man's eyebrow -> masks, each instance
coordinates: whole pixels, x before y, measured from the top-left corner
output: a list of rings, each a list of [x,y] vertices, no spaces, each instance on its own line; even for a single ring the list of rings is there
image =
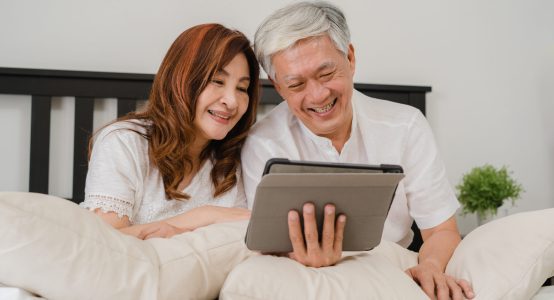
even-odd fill
[[[333,62],[325,62],[317,68],[316,73],[318,73],[322,71],[323,70],[331,68],[333,68],[337,65]]]
[[[285,82],[289,82],[294,81],[300,78],[300,76],[294,75],[288,75],[283,78],[284,83]]]

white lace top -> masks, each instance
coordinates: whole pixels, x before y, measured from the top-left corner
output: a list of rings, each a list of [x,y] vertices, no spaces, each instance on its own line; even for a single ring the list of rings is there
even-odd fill
[[[187,187],[183,191],[192,197],[188,200],[166,200],[162,179],[158,169],[151,165],[148,156],[148,143],[146,139],[134,131],[144,132],[143,127],[128,121],[114,123],[103,129],[95,139],[86,181],[85,194],[85,200],[80,205],[85,208],[92,210],[98,208],[105,212],[116,212],[120,217],[128,216],[132,224],[140,224],[153,222],[171,217],[203,205],[214,205],[228,207],[246,207],[246,203],[240,171],[237,171],[238,182],[236,186],[226,193],[216,198],[213,197],[214,186],[211,181],[210,172],[213,166],[210,161],[206,161]]]

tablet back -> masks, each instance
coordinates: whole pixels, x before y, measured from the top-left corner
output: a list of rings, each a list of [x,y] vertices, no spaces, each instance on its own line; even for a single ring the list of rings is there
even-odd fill
[[[267,252],[289,252],[293,250],[289,239],[287,219],[288,213],[292,208],[300,212],[304,203],[311,202],[315,204],[319,232],[321,232],[323,217],[324,204],[331,203],[335,204],[337,215],[343,213],[347,216],[343,246],[343,251],[358,251],[371,249],[380,243],[385,220],[387,216],[397,185],[404,175],[400,173],[273,173],[263,176],[257,188],[250,221],[246,237],[246,244],[249,249]]]

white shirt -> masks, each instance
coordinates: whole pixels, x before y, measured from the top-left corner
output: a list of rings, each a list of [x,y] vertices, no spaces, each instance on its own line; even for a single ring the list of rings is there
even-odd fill
[[[131,122],[125,121],[115,123],[103,129],[96,137],[89,165],[85,189],[85,199],[81,206],[91,210],[98,208],[105,212],[116,212],[119,217],[128,216],[133,224],[139,224],[148,223],[168,218],[185,212],[193,208],[205,205],[213,205],[227,207],[246,207],[246,203],[240,171],[237,172],[238,183],[232,189],[216,198],[213,197],[214,187],[211,180],[210,173],[213,165],[208,159],[183,191],[190,196],[190,200],[166,200],[163,182],[159,170],[150,163],[148,152],[148,143],[146,139],[137,133],[132,131],[144,132],[143,128]]]
[[[414,219],[420,229],[432,228],[444,222],[454,214],[460,205],[446,177],[444,165],[439,157],[433,135],[427,121],[420,111],[413,107],[368,97],[355,90],[352,97],[353,116],[351,135],[340,153],[333,146],[329,139],[315,135],[292,114],[285,102],[281,103],[264,118],[254,126],[242,151],[242,170],[248,206],[252,208],[256,187],[261,178],[266,161],[271,158],[278,157],[299,160],[376,164],[397,164],[403,166],[405,177],[399,184],[392,205],[385,223],[383,238],[407,247],[412,239],[411,225]]]

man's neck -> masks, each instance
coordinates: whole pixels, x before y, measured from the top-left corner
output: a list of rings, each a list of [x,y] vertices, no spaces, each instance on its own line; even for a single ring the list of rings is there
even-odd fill
[[[332,144],[339,154],[340,154],[345,144],[348,140],[350,138],[351,130],[352,127],[350,123],[348,127],[348,128],[340,134],[330,138]]]
[[[349,121],[344,123],[343,125],[335,134],[331,136],[326,136],[331,140],[332,144],[339,154],[340,154],[345,144],[349,139],[351,135],[353,120],[353,112],[351,109],[350,114]]]

